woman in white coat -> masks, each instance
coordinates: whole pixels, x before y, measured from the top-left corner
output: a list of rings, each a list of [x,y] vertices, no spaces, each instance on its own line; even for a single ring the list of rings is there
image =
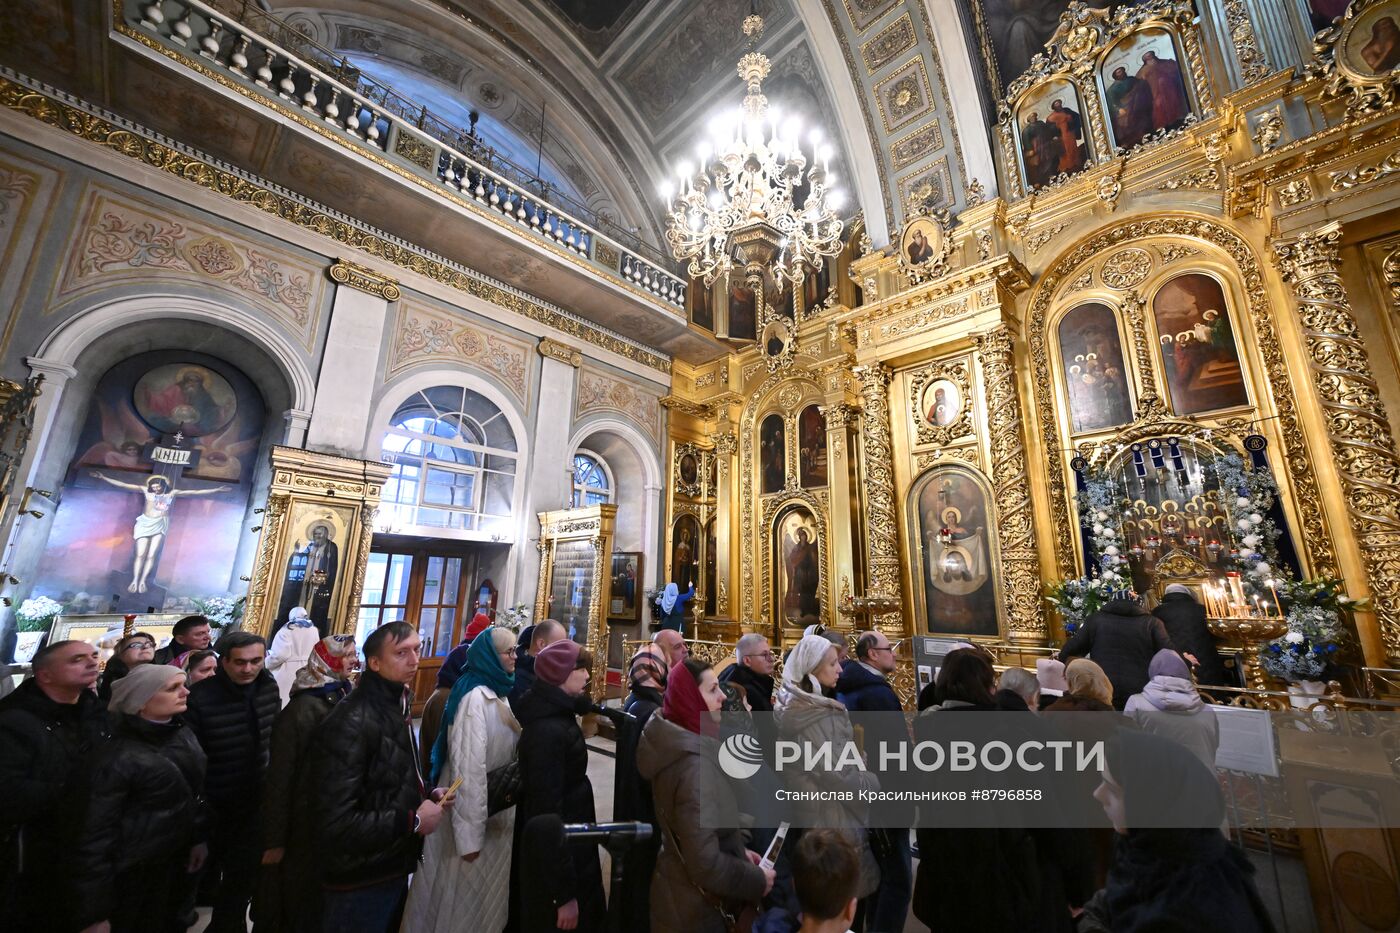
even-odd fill
[[[283,708],[288,704],[297,673],[307,662],[312,651],[321,639],[321,635],[303,607],[297,606],[290,611],[288,621],[274,636],[266,658],[266,667],[273,675],[277,683]]]
[[[487,811],[487,774],[513,760],[520,727],[509,709],[508,698],[514,682],[515,637],[509,630],[495,626],[486,629],[471,642],[464,671],[457,681],[444,709],[442,728],[433,745],[431,786],[449,786],[459,777],[464,778],[444,825],[426,839],[423,868],[414,875],[401,929],[408,933],[500,933],[508,918],[514,806],[490,816]]]

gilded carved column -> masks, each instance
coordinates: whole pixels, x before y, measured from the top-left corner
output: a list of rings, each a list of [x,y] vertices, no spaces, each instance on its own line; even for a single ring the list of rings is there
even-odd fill
[[[1048,636],[1044,614],[1039,556],[1036,547],[1025,446],[1021,431],[1021,414],[1015,374],[1012,333],[1006,325],[1001,325],[975,338],[982,369],[988,416],[989,441],[1002,571],[1001,595],[1009,640],[1016,643],[1044,643]]]
[[[849,441],[851,427],[858,421],[858,410],[851,404],[840,402],[821,406],[821,411],[826,424],[829,459],[828,471],[830,500],[829,521],[829,545],[834,576],[829,591],[834,599],[840,600],[850,591],[855,561],[851,503],[858,501],[858,491],[852,487],[852,478],[848,465],[851,452]]]
[[[1379,623],[1381,645],[1366,651],[1366,663],[1375,665],[1382,659],[1372,656],[1378,647],[1392,663],[1400,662],[1400,458],[1341,275],[1338,245],[1342,233],[1337,223],[1275,245],[1277,264],[1298,299],[1297,313],[1313,381],[1324,415],[1330,447],[1346,497],[1346,505],[1370,586],[1372,603]],[[1362,633],[1363,651],[1369,639]]]
[[[735,495],[734,484],[733,459],[737,449],[737,437],[732,431],[711,435],[716,460],[715,521],[716,571],[716,615],[721,619],[730,619],[729,593],[732,581],[731,551],[730,544],[732,538]]]
[[[866,540],[868,554],[866,596],[882,596],[898,599],[901,595],[901,582],[894,481],[892,468],[893,452],[888,394],[891,372],[887,366],[877,363],[856,368],[855,373],[860,385],[863,413],[861,420],[865,470],[864,475],[867,518]],[[879,626],[888,631],[891,627],[903,633],[903,613],[882,615],[878,619]]]

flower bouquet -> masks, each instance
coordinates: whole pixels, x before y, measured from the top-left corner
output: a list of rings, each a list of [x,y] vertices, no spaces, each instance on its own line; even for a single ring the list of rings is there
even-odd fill
[[[237,626],[243,615],[247,597],[212,596],[214,597],[196,598],[192,600],[198,612],[210,621],[211,628],[218,629]]]
[[[1338,654],[1347,645],[1350,636],[1343,619],[1343,613],[1364,607],[1364,600],[1351,599],[1344,594],[1340,579],[1324,579],[1287,582],[1282,595],[1288,603],[1286,614],[1288,632],[1262,648],[1262,665],[1270,675],[1291,683],[1323,680],[1338,666]]]
[[[62,614],[63,606],[49,597],[41,596],[28,598],[15,610],[17,638],[13,661],[21,664],[28,663],[42,645],[53,624]]]

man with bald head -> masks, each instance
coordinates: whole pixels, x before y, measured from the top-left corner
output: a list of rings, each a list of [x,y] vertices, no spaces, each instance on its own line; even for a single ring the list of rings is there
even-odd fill
[[[661,651],[665,658],[665,666],[668,671],[683,660],[688,657],[689,653],[681,632],[673,629],[662,629],[653,636],[653,645]]]
[[[98,650],[83,641],[63,641],[42,648],[33,659],[33,675],[0,702],[0,785],[6,792],[0,796],[0,878],[6,878],[6,889],[0,892],[0,915],[17,930],[44,930],[63,926],[54,915],[62,903],[61,884],[71,868],[71,847],[78,831],[76,811],[66,803],[86,773],[94,751],[108,736],[106,715],[93,689],[99,673]]]
[[[529,687],[533,684],[535,679],[534,666],[536,657],[543,648],[568,636],[560,622],[550,619],[546,619],[532,627],[525,655],[517,657],[514,685],[508,699],[513,709]]]

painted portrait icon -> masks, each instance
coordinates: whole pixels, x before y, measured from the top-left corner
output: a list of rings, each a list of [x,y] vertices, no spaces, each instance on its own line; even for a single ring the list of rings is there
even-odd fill
[[[224,377],[205,366],[172,364],[157,367],[144,374],[133,389],[133,402],[140,417],[158,431],[168,434],[180,433],[191,438],[210,434],[226,426],[236,413],[237,405],[233,389]]]
[[[1101,76],[1114,141],[1118,147],[1129,150],[1157,131],[1173,129],[1181,125],[1192,110],[1189,92],[1171,35],[1163,30],[1150,29],[1133,34],[1116,45],[1104,59]]]
[[[1073,308],[1061,321],[1058,329],[1060,350],[1072,429],[1075,433],[1098,430],[1122,424],[1132,419],[1132,404],[1116,316],[1111,308],[1099,303],[1089,303]]]
[[[904,232],[901,247],[906,262],[912,266],[921,265],[937,258],[943,250],[944,232],[932,220],[918,219],[909,224]]]
[[[924,389],[921,406],[925,420],[930,424],[941,427],[950,425],[956,422],[962,414],[964,400],[958,386],[949,379],[939,379],[931,383]]]
[[[682,593],[686,592],[692,584],[699,585],[699,569],[700,527],[698,520],[691,516],[685,515],[676,520],[673,529],[671,577]]]
[[[822,487],[828,485],[828,460],[826,440],[826,425],[825,418],[817,405],[810,405],[801,412],[798,421],[799,457],[799,472],[802,488]]]
[[[782,415],[773,413],[763,419],[760,429],[760,443],[759,458],[761,489],[764,494],[781,491],[785,486],[786,443],[784,421]]]
[[[962,468],[937,467],[913,489],[917,527],[923,550],[922,578],[927,632],[995,636],[998,630],[992,549],[993,529],[988,519],[989,511],[986,490],[973,474]]]
[[[1075,87],[1067,80],[1053,80],[1039,86],[1024,98],[1018,108],[1017,123],[1020,135],[1020,148],[1025,181],[1029,188],[1040,188],[1059,175],[1078,173],[1088,164],[1087,129],[1083,117],[1084,110]]]
[[[1346,65],[1363,75],[1378,75],[1388,73],[1400,65],[1400,2],[1380,3],[1363,13],[1348,27],[1343,44]]]
[[[694,485],[698,480],[698,467],[696,457],[692,454],[688,453],[682,456],[679,465],[679,470],[681,481],[688,485]]]
[[[1226,298],[1219,282],[1211,276],[1200,273],[1189,273],[1170,280],[1157,291],[1152,303],[1173,410],[1178,414],[1189,414],[1245,405],[1249,400],[1235,337],[1231,326]]]
[[[804,627],[821,621],[820,582],[821,555],[815,519],[809,510],[800,506],[789,509],[775,520],[774,540],[778,553],[782,584],[780,590],[780,616],[786,625]]]

